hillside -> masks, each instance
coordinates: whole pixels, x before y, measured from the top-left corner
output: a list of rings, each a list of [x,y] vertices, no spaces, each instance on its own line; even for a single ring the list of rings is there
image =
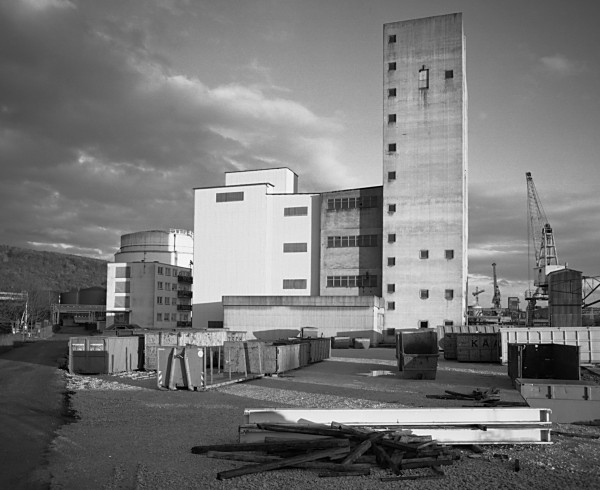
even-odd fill
[[[106,271],[107,261],[78,256],[52,252],[38,251],[4,245],[0,245],[0,291],[47,290],[65,292],[75,289],[97,286],[106,286]]]

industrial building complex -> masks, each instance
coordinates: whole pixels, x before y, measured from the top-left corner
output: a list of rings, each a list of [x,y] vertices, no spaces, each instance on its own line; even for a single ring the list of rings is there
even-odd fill
[[[463,324],[466,307],[467,246],[467,125],[464,34],[461,13],[388,24],[383,29],[383,186],[318,193],[298,193],[298,176],[288,168],[226,173],[224,186],[194,189],[194,228],[210,239],[194,242],[196,260],[194,266],[193,325],[199,328],[222,326],[277,336],[296,332],[309,325],[321,335],[365,335],[375,343],[393,335],[395,330]],[[346,311],[355,321],[341,318]]]

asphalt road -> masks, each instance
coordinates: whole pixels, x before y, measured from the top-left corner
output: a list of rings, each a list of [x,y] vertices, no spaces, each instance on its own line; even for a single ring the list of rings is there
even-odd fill
[[[50,477],[46,457],[46,451],[54,437],[55,431],[69,420],[64,407],[66,401],[64,383],[57,369],[67,352],[69,334],[56,334],[52,339],[28,342],[0,355],[0,488],[13,489],[42,489],[49,488]]]

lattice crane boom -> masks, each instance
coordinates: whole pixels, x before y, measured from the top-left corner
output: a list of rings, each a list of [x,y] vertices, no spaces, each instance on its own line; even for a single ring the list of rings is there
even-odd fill
[[[501,296],[500,291],[497,280],[496,267],[496,263],[492,263],[493,271],[493,278],[494,292],[492,302],[493,307],[497,309],[501,309]]]
[[[526,172],[527,189],[528,199],[528,223],[530,227],[529,233],[533,243],[536,263],[536,267],[542,267],[550,265],[558,265],[558,258],[552,228],[549,223],[547,218],[530,172]]]

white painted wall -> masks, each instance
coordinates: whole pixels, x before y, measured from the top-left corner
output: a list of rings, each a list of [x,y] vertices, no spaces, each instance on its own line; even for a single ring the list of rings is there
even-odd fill
[[[269,192],[276,193],[284,193],[288,194],[297,193],[298,185],[298,177],[294,172],[287,168],[279,168],[275,169],[270,169],[230,172],[225,172],[225,185],[227,186],[263,183],[270,183],[272,187]]]

